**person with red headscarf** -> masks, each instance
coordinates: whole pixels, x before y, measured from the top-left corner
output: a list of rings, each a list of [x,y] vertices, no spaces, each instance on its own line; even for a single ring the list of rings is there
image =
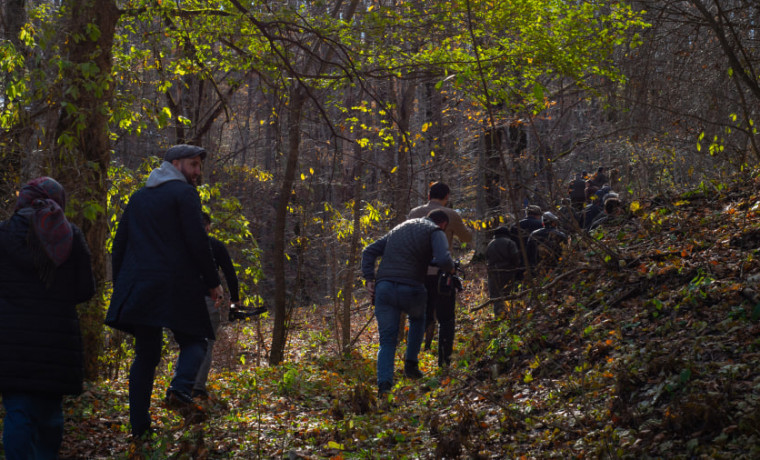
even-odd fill
[[[89,248],[80,229],[68,221],[64,213],[66,202],[64,188],[52,178],[40,177],[29,182],[19,191],[14,214],[6,221],[0,222],[0,391],[6,413],[3,426],[3,449],[7,459],[56,458],[63,437],[62,395],[81,393],[83,380],[83,350],[76,305],[90,299],[95,291]]]

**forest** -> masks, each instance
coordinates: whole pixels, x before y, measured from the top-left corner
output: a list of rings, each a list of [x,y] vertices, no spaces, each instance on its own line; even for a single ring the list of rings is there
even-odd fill
[[[91,254],[97,294],[78,308],[85,354],[85,392],[64,400],[65,428],[61,459],[158,458],[757,458],[760,454],[760,341],[760,195],[760,150],[754,121],[760,109],[760,4],[752,0],[245,0],[2,0],[0,9],[0,222],[12,217],[19,187],[37,176],[53,176],[67,192],[66,216],[82,230]],[[266,309],[262,316],[227,321],[226,309],[209,379],[208,422],[191,426],[161,404],[178,348],[167,335],[150,408],[157,434],[147,446],[130,443],[127,378],[134,351],[131,335],[104,325],[112,291],[112,242],[127,202],[174,144],[200,145],[208,152],[198,190],[203,209],[211,216],[213,236],[226,244],[240,281],[242,307]],[[463,266],[464,290],[458,295],[455,355],[450,368],[438,369],[434,351],[420,353],[421,381],[398,378],[389,401],[376,396],[377,326],[360,268],[362,249],[405,219],[412,208],[427,202],[428,186],[438,180],[451,186],[451,203],[475,237],[471,243],[455,245],[453,255]],[[559,214],[572,178],[603,166],[625,209],[620,223],[597,230],[573,232],[556,267],[524,280],[507,299],[507,315],[495,320],[488,294],[484,251],[496,228],[522,218],[528,203]]]

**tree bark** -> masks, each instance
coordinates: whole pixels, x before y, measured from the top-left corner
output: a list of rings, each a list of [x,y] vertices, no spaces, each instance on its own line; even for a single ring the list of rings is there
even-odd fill
[[[274,322],[272,342],[269,360],[270,365],[276,365],[282,362],[284,358],[284,352],[287,340],[286,315],[286,300],[285,255],[285,230],[289,205],[294,183],[300,150],[301,132],[301,118],[306,97],[300,87],[295,87],[290,92],[287,126],[288,138],[288,150],[283,179],[275,211],[273,268],[275,285],[274,303]]]
[[[98,361],[102,348],[104,305],[104,290],[107,274],[107,256],[105,244],[108,234],[108,223],[106,219],[107,195],[107,174],[110,158],[110,147],[108,123],[109,104],[112,100],[113,88],[111,81],[113,39],[120,12],[112,0],[66,0],[63,5],[67,15],[67,57],[72,69],[65,73],[63,104],[66,109],[61,110],[55,131],[58,148],[52,161],[52,173],[64,186],[77,213],[72,219],[82,228],[92,255],[93,272],[96,278],[97,292],[91,301],[79,307],[85,354],[85,378],[92,381],[98,377]],[[94,74],[91,70],[93,63],[98,70]]]
[[[342,347],[344,355],[349,355],[351,351],[351,306],[353,298],[353,291],[355,279],[355,267],[358,256],[361,233],[361,204],[362,188],[361,173],[357,172],[362,166],[362,149],[358,144],[354,144],[355,166],[355,170],[353,176],[354,186],[353,207],[352,205],[353,219],[353,230],[351,238],[345,279],[343,289],[344,296],[342,314]]]

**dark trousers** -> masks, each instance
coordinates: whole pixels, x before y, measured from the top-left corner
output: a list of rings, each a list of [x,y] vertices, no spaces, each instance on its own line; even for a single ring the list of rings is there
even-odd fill
[[[426,329],[429,333],[426,337],[426,348],[429,348],[432,338],[435,322],[438,321],[438,330],[439,334],[438,347],[438,362],[439,366],[446,366],[450,364],[453,351],[453,347],[455,331],[455,312],[456,296],[455,292],[448,294],[438,294],[438,275],[428,275],[426,277],[425,286],[428,292],[427,308],[426,315]]]
[[[58,451],[62,441],[64,420],[62,410],[62,397],[58,395],[49,395],[20,392],[2,392],[2,398],[6,413],[4,421],[3,438],[5,456],[9,460],[21,460],[54,459],[58,457]]]
[[[129,385],[130,419],[133,436],[140,436],[150,429],[150,400],[153,388],[156,368],[160,361],[163,341],[163,332],[161,327],[137,326],[135,332],[135,358],[130,370]],[[207,344],[205,338],[193,336],[173,331],[174,337],[180,347],[180,351],[175,368],[175,372],[169,390],[182,392],[190,395],[200,366],[205,356]]]

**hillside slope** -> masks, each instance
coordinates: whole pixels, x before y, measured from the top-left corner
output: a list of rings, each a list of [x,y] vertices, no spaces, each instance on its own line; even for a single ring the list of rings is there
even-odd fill
[[[478,406],[487,413],[489,429],[498,423],[500,431],[483,454],[501,450],[503,454],[536,458],[578,456],[620,458],[663,457],[760,458],[760,325],[760,260],[760,201],[753,181],[719,192],[695,192],[631,206],[636,211],[623,223],[608,227],[584,240],[578,237],[565,261],[529,290],[513,296],[513,311],[507,321],[483,330],[478,348],[484,357],[479,359],[472,387],[486,402]],[[451,444],[457,445],[456,430],[450,430]]]

